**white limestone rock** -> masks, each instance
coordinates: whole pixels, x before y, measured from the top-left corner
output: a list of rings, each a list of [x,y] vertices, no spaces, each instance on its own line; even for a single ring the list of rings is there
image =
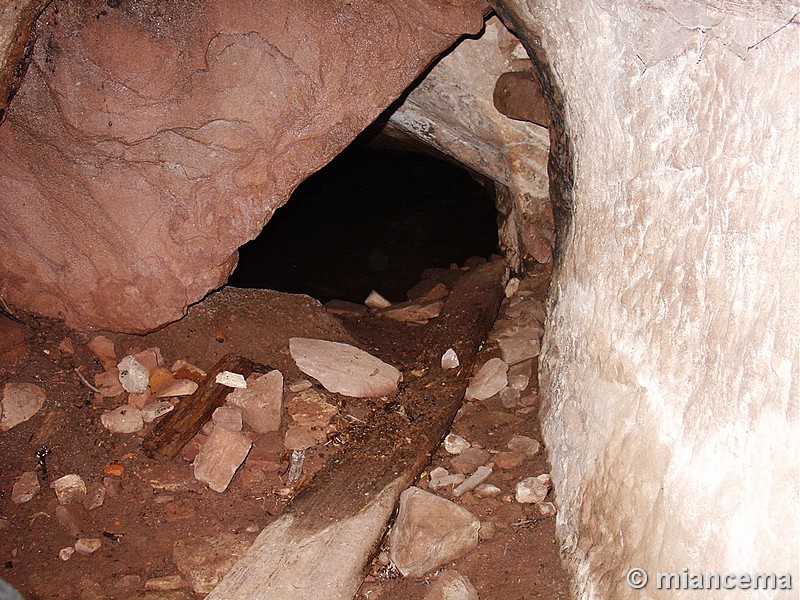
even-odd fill
[[[141,409],[141,416],[144,423],[149,423],[162,416],[172,411],[174,407],[171,403],[165,400],[161,400],[150,404]]]
[[[46,399],[46,395],[43,389],[35,384],[25,383],[8,383],[3,386],[2,399],[0,403],[0,432],[6,431],[19,424],[29,419],[41,409]]]
[[[81,538],[76,541],[74,548],[75,548],[75,552],[81,555],[86,556],[90,555],[99,550],[102,545],[102,540],[98,538]]]
[[[515,490],[515,497],[518,503],[539,503],[544,501],[549,492],[551,485],[551,478],[549,474],[543,474],[538,476],[526,478],[517,483]]]
[[[60,504],[65,505],[75,503],[81,503],[87,495],[87,488],[83,479],[78,474],[67,474],[52,482],[49,486],[54,490]]]
[[[390,555],[393,562],[404,576],[421,577],[441,566],[466,554],[477,546],[480,522],[472,513],[450,501],[415,487],[410,487],[401,494],[397,519],[389,537]]]
[[[470,491],[471,491],[486,481],[491,476],[493,472],[492,468],[485,466],[480,466],[463,482],[453,490],[453,495],[457,498]]]
[[[479,600],[479,594],[469,580],[463,575],[451,569],[446,569],[440,573],[436,579],[431,584],[423,600]]]
[[[348,344],[315,339],[294,337],[289,340],[290,353],[302,372],[318,380],[327,390],[347,396],[365,398],[389,395],[395,393],[402,374],[396,368],[365,352]]]
[[[119,372],[119,380],[125,391],[136,394],[143,393],[148,387],[150,373],[149,369],[138,361],[134,356],[128,355],[123,358],[117,365]]]
[[[507,381],[508,364],[499,358],[492,358],[483,365],[471,380],[465,394],[466,400],[484,400],[491,397],[507,386],[508,380]]]
[[[445,438],[444,445],[445,450],[450,454],[456,455],[460,454],[465,450],[471,447],[471,443],[461,436],[450,432]]]
[[[441,368],[447,370],[459,367],[460,366],[460,362],[456,353],[454,349],[450,348],[444,352],[441,358]]]
[[[243,374],[227,371],[222,371],[216,375],[215,380],[216,383],[229,387],[237,389],[245,389],[249,386]]]
[[[364,301],[365,306],[375,309],[380,309],[390,307],[392,306],[392,303],[380,294],[373,289]]]

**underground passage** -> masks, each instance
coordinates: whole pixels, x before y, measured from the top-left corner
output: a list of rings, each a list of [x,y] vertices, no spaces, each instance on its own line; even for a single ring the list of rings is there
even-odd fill
[[[254,600],[264,598],[567,599],[729,598],[789,598],[797,596],[800,478],[797,330],[800,114],[792,77],[800,68],[800,19],[792,3],[712,3],[480,0],[372,2],[211,3],[0,0],[0,395],[0,599]]]

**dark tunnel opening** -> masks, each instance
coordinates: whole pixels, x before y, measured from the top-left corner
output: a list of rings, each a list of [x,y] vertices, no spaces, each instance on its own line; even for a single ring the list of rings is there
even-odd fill
[[[284,292],[307,294],[323,302],[335,299],[361,303],[373,289],[391,301],[405,301],[407,291],[417,283],[426,268],[447,268],[453,263],[461,265],[472,256],[487,258],[498,249],[497,215],[491,182],[482,182],[455,164],[420,153],[353,144],[327,165],[298,186],[289,201],[275,213],[258,237],[240,248],[239,264],[227,282],[234,287],[271,289]]]

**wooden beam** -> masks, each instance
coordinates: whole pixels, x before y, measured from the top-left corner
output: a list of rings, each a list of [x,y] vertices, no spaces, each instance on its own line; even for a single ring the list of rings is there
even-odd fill
[[[144,438],[142,448],[149,457],[173,459],[211,417],[215,409],[222,405],[232,388],[216,383],[216,375],[224,371],[230,371],[239,373],[246,377],[253,371],[253,362],[243,357],[232,353],[224,356],[207,375],[203,382],[193,394],[184,399],[153,428]]]
[[[372,415],[366,425],[354,430],[349,444],[340,450],[292,501],[281,516],[262,531],[253,545],[206,600],[310,599],[351,599],[361,584],[368,561],[382,538],[401,492],[411,484],[430,460],[431,455],[448,431],[462,402],[467,380],[479,348],[495,318],[503,295],[504,263],[488,263],[464,275],[454,287],[438,319],[430,325],[424,348],[420,348],[420,368],[428,369],[426,376],[406,382],[386,408]],[[455,348],[461,362],[459,369],[444,371],[440,365],[441,354],[449,347]]]

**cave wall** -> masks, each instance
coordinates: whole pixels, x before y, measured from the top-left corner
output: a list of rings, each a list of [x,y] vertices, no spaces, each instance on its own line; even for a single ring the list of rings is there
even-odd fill
[[[463,34],[481,31],[485,4],[476,0],[458,0],[446,3],[418,0],[325,2],[314,0],[270,2],[269,10],[251,0],[106,3],[55,0],[42,14],[36,25],[37,41],[29,68],[0,128],[0,295],[8,305],[63,319],[74,328],[143,332],[182,317],[187,306],[223,283],[236,264],[238,247],[258,234],[275,209],[283,204],[297,184],[335,156],[435,59]],[[25,32],[32,11],[43,3],[0,1],[2,24]],[[2,53],[21,48],[0,36]],[[2,76],[17,65],[4,60]]]
[[[519,40],[507,30],[496,16],[487,20],[484,32],[479,37],[463,39],[450,53],[440,59],[388,118],[391,125],[435,148],[494,181],[498,188],[498,210],[502,216],[499,231],[502,248],[512,269],[520,272],[532,261],[543,263],[550,262],[554,238],[548,186],[547,165],[549,134],[547,128],[525,120],[509,118],[494,106],[494,94],[498,79],[504,73],[526,74],[535,70]],[[531,102],[536,98],[525,98]]]
[[[546,55],[554,84],[560,89],[573,164],[571,211],[557,259],[541,360],[542,416],[559,506],[557,528],[581,598],[697,598],[698,591],[656,591],[656,572],[793,572],[796,595],[798,568],[798,297],[798,246],[800,55],[796,2],[608,2],[604,0],[503,0],[502,11],[531,51]],[[644,593],[626,586],[626,573],[632,566],[647,569],[652,579]],[[789,597],[770,592],[740,592],[747,598]],[[703,593],[703,597],[732,597],[726,591]]]

